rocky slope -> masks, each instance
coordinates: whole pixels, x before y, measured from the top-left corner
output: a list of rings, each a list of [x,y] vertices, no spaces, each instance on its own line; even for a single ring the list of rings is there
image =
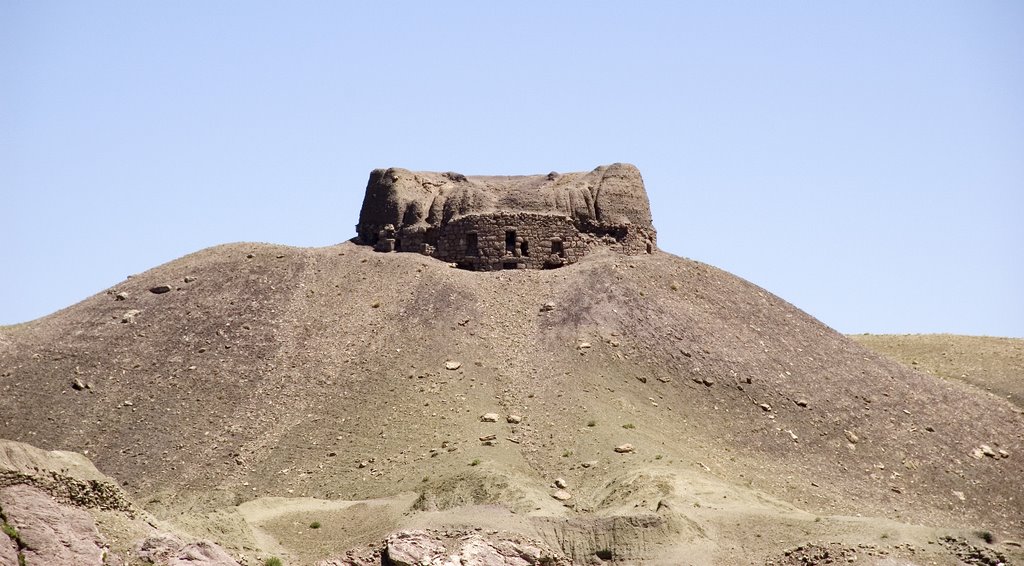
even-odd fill
[[[380,541],[397,529],[472,525],[527,534],[580,563],[612,556],[617,563],[676,563],[683,552],[691,563],[763,561],[811,536],[860,543],[890,531],[937,544],[941,529],[990,531],[998,539],[1021,539],[1024,418],[1012,403],[915,371],[857,345],[761,288],[707,265],[661,253],[634,258],[599,252],[575,265],[551,271],[468,272],[415,254],[382,254],[347,243],[317,250],[247,243],[211,248],[155,268],[49,317],[0,331],[0,436],[51,449],[79,450],[119,481],[141,507],[198,535],[222,542],[235,556],[253,563],[273,547],[306,564]],[[247,521],[243,507],[276,498],[327,502]],[[867,525],[857,515],[880,518]]]

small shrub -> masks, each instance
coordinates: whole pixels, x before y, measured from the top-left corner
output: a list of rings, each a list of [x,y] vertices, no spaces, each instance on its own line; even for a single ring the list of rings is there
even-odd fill
[[[5,535],[11,539],[16,541],[20,539],[20,535],[17,530],[14,526],[6,522],[4,522],[0,528]]]
[[[272,557],[264,560],[264,566],[283,566],[281,559],[276,557]]]
[[[318,529],[321,527],[321,523],[318,521],[314,521],[310,523],[309,527],[312,529]]]
[[[991,531],[985,530],[983,531],[977,531],[975,534],[985,542],[988,544],[991,544],[995,542],[995,535]]]
[[[663,457],[663,455],[659,454],[658,453],[655,457],[656,460],[661,460]]]
[[[573,451],[571,450],[567,450],[563,452],[562,457],[564,458],[568,458],[572,456],[573,455]]]
[[[478,466],[481,462],[481,460],[479,459],[474,459],[473,461],[468,464],[471,466]]]
[[[627,423],[622,425],[622,428],[627,429],[635,429],[635,425],[632,423]]]

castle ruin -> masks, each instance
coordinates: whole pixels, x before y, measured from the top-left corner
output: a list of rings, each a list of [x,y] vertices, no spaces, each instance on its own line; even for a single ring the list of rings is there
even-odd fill
[[[596,168],[592,172],[525,176],[467,176],[456,173],[412,172],[398,167],[371,171],[358,223],[356,240],[381,252],[413,252],[431,256],[470,270],[531,269],[555,268],[575,262],[600,246],[629,256],[654,252],[657,235],[652,223],[650,205],[639,170],[633,165],[619,163]]]

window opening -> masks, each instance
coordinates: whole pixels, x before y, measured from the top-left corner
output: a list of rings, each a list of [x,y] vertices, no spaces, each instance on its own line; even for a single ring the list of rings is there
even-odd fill
[[[565,258],[563,243],[560,239],[556,239],[551,241],[551,253],[559,256]]]

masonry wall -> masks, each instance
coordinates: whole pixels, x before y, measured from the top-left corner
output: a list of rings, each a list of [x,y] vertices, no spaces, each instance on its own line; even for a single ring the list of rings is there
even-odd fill
[[[439,229],[436,246],[435,256],[445,261],[456,263],[465,268],[474,270],[529,269],[553,268],[578,261],[588,250],[586,239],[578,230],[570,218],[564,216],[522,213],[497,213],[486,215],[469,215],[450,222]]]
[[[395,251],[419,253],[457,264],[460,268],[485,271],[507,269],[547,269],[575,263],[593,249],[601,247],[627,255],[638,255],[653,252],[656,234],[652,230],[630,224],[612,225],[601,223],[585,223],[580,227],[568,216],[520,212],[516,213],[494,213],[463,216],[440,226],[411,226],[396,230],[389,225],[382,230],[373,243],[377,250],[385,252]]]

